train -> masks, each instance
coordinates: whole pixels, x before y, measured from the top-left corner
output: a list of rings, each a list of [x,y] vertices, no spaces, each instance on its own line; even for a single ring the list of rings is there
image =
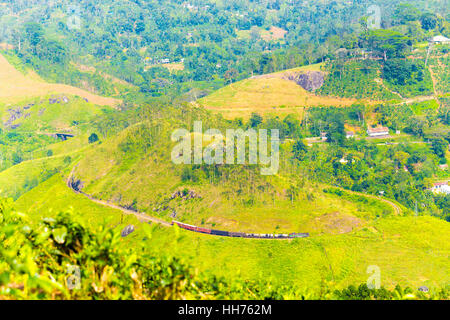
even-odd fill
[[[220,236],[238,238],[243,238],[266,239],[285,239],[304,238],[309,237],[309,233],[301,233],[279,234],[257,234],[253,233],[233,232],[212,229],[200,227],[195,226],[176,221],[172,221],[171,224],[176,225],[181,228],[187,230],[194,232],[213,235]]]

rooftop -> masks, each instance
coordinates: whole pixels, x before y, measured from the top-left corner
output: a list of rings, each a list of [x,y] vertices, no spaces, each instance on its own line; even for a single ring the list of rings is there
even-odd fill
[[[436,36],[432,38],[431,39],[432,42],[450,42],[450,39],[445,37],[441,35],[437,35],[439,36]]]
[[[389,128],[385,127],[378,127],[374,128],[368,128],[368,131],[372,133],[388,132],[389,132]]]

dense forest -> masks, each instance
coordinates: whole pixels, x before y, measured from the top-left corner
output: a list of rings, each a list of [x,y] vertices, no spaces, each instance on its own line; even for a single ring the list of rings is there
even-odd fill
[[[349,49],[364,48],[380,50],[385,58],[394,54],[403,54],[395,48],[402,47],[402,51],[415,42],[420,42],[437,33],[449,35],[447,9],[442,1],[414,1],[414,6],[398,1],[375,1],[380,9],[380,27],[389,31],[369,30],[372,12],[368,10],[374,1],[357,0],[351,1],[239,1],[104,1],[100,2],[84,0],[75,2],[65,1],[6,1],[0,8],[0,41],[14,45],[16,54],[48,79],[78,85],[87,81],[91,87],[102,93],[111,93],[111,89],[101,76],[102,72],[110,74],[137,86],[144,92],[150,93],[154,96],[182,92],[198,97],[229,82],[256,74],[261,74],[285,69],[336,57],[336,50],[343,48]],[[80,66],[95,66],[95,72],[88,75],[80,70]]]

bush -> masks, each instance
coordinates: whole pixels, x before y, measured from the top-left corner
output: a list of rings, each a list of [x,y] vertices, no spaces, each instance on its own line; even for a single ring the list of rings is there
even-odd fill
[[[89,143],[94,143],[98,141],[99,141],[98,135],[96,133],[92,133],[89,137],[88,139]]]

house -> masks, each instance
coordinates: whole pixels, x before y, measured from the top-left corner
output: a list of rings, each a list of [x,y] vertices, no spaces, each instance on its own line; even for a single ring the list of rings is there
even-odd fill
[[[450,39],[447,38],[441,35],[439,35],[430,39],[429,42],[437,44],[448,44],[450,43]]]
[[[320,135],[322,141],[327,141],[328,140],[327,135],[327,133],[325,132],[321,132]]]
[[[450,194],[450,187],[448,184],[448,182],[441,182],[439,183],[435,183],[431,189],[432,192],[437,193]]]
[[[374,128],[368,128],[367,133],[369,136],[370,137],[379,137],[388,136],[389,134],[389,129],[386,127],[378,127]]]
[[[347,139],[354,138],[355,136],[355,132],[351,131],[347,131],[349,132],[346,132],[346,137]]]

